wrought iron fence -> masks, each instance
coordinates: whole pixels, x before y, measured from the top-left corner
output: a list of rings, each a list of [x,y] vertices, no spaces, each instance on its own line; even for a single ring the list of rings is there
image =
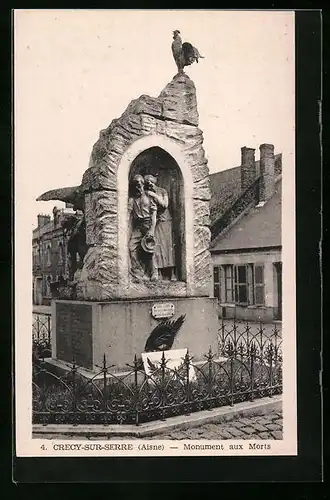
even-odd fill
[[[32,323],[32,331],[33,353],[35,357],[42,358],[51,357],[51,334],[52,330],[51,321],[51,313],[39,313],[33,312]]]
[[[270,335],[265,335],[261,328],[256,336],[246,329],[244,335],[238,335],[238,325],[231,332],[221,327],[220,336],[220,356],[209,351],[202,363],[195,363],[188,352],[178,369],[168,368],[164,352],[160,363],[154,366],[152,372],[147,374],[141,361],[136,357],[125,374],[117,374],[111,371],[112,366],[108,366],[105,354],[99,371],[93,378],[88,380],[80,375],[79,368],[74,360],[66,376],[60,377],[46,369],[44,361],[40,360],[34,364],[33,377],[33,423],[43,424],[56,423],[70,423],[76,425],[85,423],[102,424],[137,424],[153,420],[163,420],[171,416],[187,414],[202,410],[209,410],[213,408],[281,393],[282,389],[282,362],[281,339],[276,330]]]
[[[256,355],[262,360],[267,354],[268,350],[274,349],[275,362],[282,362],[282,333],[280,324],[274,323],[268,323],[246,322],[238,320],[228,320],[222,319],[220,328],[218,332],[218,347],[220,355],[226,355],[229,351],[234,355],[246,355],[251,348],[255,349]]]

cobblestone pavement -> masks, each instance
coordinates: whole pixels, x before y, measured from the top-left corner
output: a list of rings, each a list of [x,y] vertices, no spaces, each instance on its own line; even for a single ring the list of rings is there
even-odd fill
[[[282,429],[283,423],[281,410],[277,410],[266,414],[247,417],[238,418],[234,420],[222,423],[211,423],[202,425],[198,427],[193,427],[185,430],[177,429],[170,432],[142,438],[148,440],[165,440],[169,439],[184,440],[189,439],[194,440],[207,439],[211,440],[246,439],[282,439]],[[43,434],[42,439],[69,439],[73,440],[82,439],[81,437],[53,435]],[[110,440],[129,440],[142,439],[136,437],[110,436]],[[107,437],[101,436],[96,437],[90,436],[89,440],[107,440]]]
[[[242,439],[282,439],[282,429],[283,423],[281,411],[276,411],[263,415],[241,418],[227,422],[221,423],[215,423],[205,424],[199,427],[192,428],[185,430],[175,430],[170,433],[151,437],[150,439],[208,439],[213,440]]]

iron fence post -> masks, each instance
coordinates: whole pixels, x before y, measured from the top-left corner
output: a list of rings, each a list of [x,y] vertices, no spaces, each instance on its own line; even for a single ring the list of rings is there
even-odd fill
[[[244,355],[244,346],[242,342],[241,341],[238,347],[238,352],[240,356],[240,383],[242,386],[243,382],[243,370],[242,370]]]
[[[71,372],[72,374],[72,381],[73,401],[73,413],[74,421],[73,425],[78,425],[77,405],[76,382],[76,375],[77,369],[75,359],[73,356]]]
[[[278,347],[278,332],[276,324],[275,325],[274,332],[274,336],[275,352],[275,368],[277,364]]]
[[[263,363],[264,348],[263,335],[263,331],[264,333],[263,327],[261,321],[259,326],[260,338],[260,360],[261,366]]]
[[[46,403],[46,381],[44,375],[42,378],[42,398],[41,396],[42,404],[42,411],[46,410],[45,409]],[[39,361],[40,363],[39,367],[40,373],[44,372],[45,373],[46,372],[44,359],[40,359]],[[47,425],[47,421],[44,421],[42,426],[46,426]]]
[[[230,406],[234,406],[234,394],[233,396],[234,390],[234,379],[233,360],[233,356],[230,356]]]
[[[252,341],[250,348],[250,365],[251,383],[251,393],[250,400],[253,401],[254,401],[254,371],[255,353],[255,349],[254,344]]]
[[[39,345],[40,339],[40,318],[38,314],[37,317],[37,339]]]
[[[52,316],[48,315],[47,320],[47,333],[48,347],[50,347],[51,343],[51,317]]]
[[[165,369],[166,365],[165,354],[163,350],[162,354],[160,366],[161,370],[161,420],[166,420],[165,415],[166,414],[165,409],[166,402],[165,389]]]
[[[188,415],[190,414],[189,406],[190,398],[190,381],[189,377],[190,367],[190,361],[189,352],[187,348],[187,352],[184,359],[184,363],[186,370],[186,401],[187,405],[186,406],[186,410],[185,414]]]
[[[247,352],[249,352],[250,346],[250,335],[251,329],[249,324],[247,322],[246,332],[247,336],[246,334],[246,342]]]
[[[233,332],[234,333],[233,338],[233,349],[234,353],[236,351],[237,337],[237,326],[236,319],[234,319]]]
[[[211,350],[211,346],[210,345],[209,350],[207,355],[208,371],[208,377],[207,381],[208,385],[208,393],[210,401],[211,401],[212,395],[212,380],[213,376],[212,371],[212,365],[213,355]],[[209,407],[208,409],[210,410],[211,408]]]
[[[105,416],[105,420],[104,425],[108,425],[107,410],[107,396],[106,392],[107,388],[107,369],[106,356],[104,352],[103,359],[102,367],[103,379],[103,409]]]
[[[135,410],[135,425],[138,426],[139,424],[139,399],[138,380],[138,365],[137,356],[135,353],[134,360],[134,390]]]
[[[270,367],[270,390],[269,397],[272,397],[273,393],[273,351],[274,351],[272,343],[270,345],[269,361]]]

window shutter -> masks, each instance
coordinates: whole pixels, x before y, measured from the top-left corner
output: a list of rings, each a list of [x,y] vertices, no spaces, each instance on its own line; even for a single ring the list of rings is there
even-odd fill
[[[214,297],[218,299],[219,301],[220,299],[220,289],[219,284],[216,284],[215,282],[214,287]]]
[[[234,268],[234,299],[236,305],[238,302],[238,274],[237,265],[235,265]]]
[[[214,266],[213,269],[213,294],[215,298],[220,299],[220,295],[219,278],[219,266]]]
[[[255,305],[260,306],[264,306],[265,304],[264,283],[264,266],[260,264],[261,265],[257,264],[254,267],[254,287]]]
[[[219,268],[219,284],[220,288],[219,293],[219,299],[221,303],[225,302],[224,292],[225,290],[225,284],[226,286],[224,275],[225,277],[224,268],[225,267],[221,266]]]
[[[263,265],[255,264],[254,269],[255,280],[255,284],[264,284],[264,269]]]

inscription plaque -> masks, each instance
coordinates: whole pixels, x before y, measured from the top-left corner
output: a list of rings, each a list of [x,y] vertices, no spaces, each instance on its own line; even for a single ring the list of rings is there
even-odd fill
[[[57,359],[72,363],[73,358],[78,365],[89,369],[93,369],[92,348],[92,305],[80,304],[56,303],[56,341]]]
[[[170,303],[164,302],[165,303],[161,303],[153,304],[152,309],[152,315],[155,319],[162,318],[169,318],[173,316],[175,311],[174,303]]]

